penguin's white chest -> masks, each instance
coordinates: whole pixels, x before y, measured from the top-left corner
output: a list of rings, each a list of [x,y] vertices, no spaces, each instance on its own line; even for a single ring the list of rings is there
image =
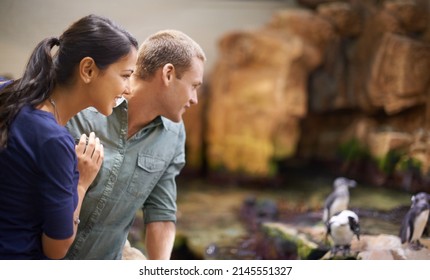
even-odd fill
[[[351,231],[349,223],[345,223],[339,224],[340,223],[335,223],[331,225],[331,236],[333,241],[335,245],[350,245],[354,235],[355,234]]]
[[[424,210],[426,211],[422,211],[416,218],[414,222],[414,229],[411,241],[415,241],[420,239],[423,233],[425,227],[427,223],[429,215],[429,210]]]

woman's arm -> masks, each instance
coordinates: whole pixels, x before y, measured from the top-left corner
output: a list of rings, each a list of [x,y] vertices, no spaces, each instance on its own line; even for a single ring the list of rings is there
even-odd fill
[[[44,234],[42,236],[42,244],[44,253],[48,258],[55,259],[60,259],[64,258],[73,242],[75,238],[79,221],[79,215],[83,199],[90,185],[95,178],[100,168],[104,158],[104,151],[99,139],[94,136],[96,135],[92,132],[88,138],[88,144],[86,144],[87,140],[87,136],[84,133],[81,137],[79,142],[76,146],[76,151],[78,159],[79,180],[77,188],[78,188],[78,204],[73,215],[74,231],[73,235],[69,238],[61,240],[51,238]]]

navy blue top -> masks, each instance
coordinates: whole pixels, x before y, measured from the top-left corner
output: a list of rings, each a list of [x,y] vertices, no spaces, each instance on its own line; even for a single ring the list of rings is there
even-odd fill
[[[58,124],[51,113],[35,109],[26,105],[18,114],[10,127],[7,144],[7,148],[0,152],[0,259],[46,259],[43,253],[41,241],[42,233],[54,239],[67,239],[73,235],[73,214],[78,202],[77,186],[79,177],[74,140],[66,129]]]

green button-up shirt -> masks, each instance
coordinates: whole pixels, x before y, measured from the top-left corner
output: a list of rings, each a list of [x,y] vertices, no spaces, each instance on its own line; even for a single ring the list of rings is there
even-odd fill
[[[80,214],[80,222],[77,235],[74,242],[67,255],[66,259],[121,259],[123,246],[126,241],[132,223],[139,208],[143,209],[145,223],[157,221],[171,221],[176,222],[176,187],[175,178],[185,164],[185,131],[183,123],[174,123],[162,117],[157,118],[127,140],[128,120],[128,102],[124,99],[113,111],[111,115],[106,117],[93,108],[89,108],[81,112],[66,125],[75,139],[79,138],[82,133],[88,134],[94,132],[104,146],[105,159],[96,178],[85,196]]]

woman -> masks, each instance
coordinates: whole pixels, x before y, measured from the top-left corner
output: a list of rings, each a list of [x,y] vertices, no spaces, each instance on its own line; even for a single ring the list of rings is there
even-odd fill
[[[39,43],[31,55],[23,76],[0,90],[0,259],[63,259],[74,239],[79,221],[80,206],[87,189],[99,170],[104,156],[103,147],[92,132],[89,136],[83,135],[76,146],[74,140],[64,126],[71,117],[86,107],[92,106],[105,115],[111,114],[118,98],[129,91],[129,80],[136,62],[137,42],[131,35],[108,19],[99,16],[89,15],[72,24],[59,38],[48,38]],[[55,53],[51,55],[53,46],[59,46]]]

